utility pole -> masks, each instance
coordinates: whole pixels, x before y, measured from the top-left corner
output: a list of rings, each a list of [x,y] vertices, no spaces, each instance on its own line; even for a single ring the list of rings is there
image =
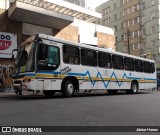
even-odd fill
[[[130,32],[127,28],[127,40],[128,50],[128,54],[130,54],[130,46],[129,41],[130,43],[129,39],[130,41]]]

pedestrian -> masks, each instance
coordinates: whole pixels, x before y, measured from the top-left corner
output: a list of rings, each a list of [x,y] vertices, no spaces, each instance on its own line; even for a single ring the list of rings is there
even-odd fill
[[[160,78],[158,76],[157,79],[157,91],[160,91]]]
[[[1,66],[0,68],[0,84],[1,88],[0,91],[3,92],[5,88],[4,82],[4,78]]]

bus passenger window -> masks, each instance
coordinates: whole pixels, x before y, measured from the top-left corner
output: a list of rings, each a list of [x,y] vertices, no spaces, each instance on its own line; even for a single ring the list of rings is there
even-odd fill
[[[151,73],[151,67],[149,66],[151,66],[150,63],[151,62],[144,62],[144,72],[149,73]]]
[[[111,54],[104,52],[99,52],[98,55],[98,66],[102,68],[108,68],[108,69],[112,68],[111,65]]]
[[[92,66],[96,67],[97,65],[97,52],[93,50],[86,49],[82,48],[81,51],[81,64],[84,65]]]
[[[75,64],[79,65],[77,64],[80,64],[80,55],[79,48],[74,46],[68,45],[64,45],[63,48],[63,61],[66,63]]]
[[[142,72],[143,72],[143,61],[139,60],[135,60],[135,71]]]
[[[155,71],[155,64],[153,63],[151,63],[151,73],[154,73]]]
[[[134,71],[134,60],[131,58],[126,57],[125,56],[124,61],[125,70],[132,71]]]
[[[124,65],[123,58],[122,56],[114,55],[112,55],[112,60],[113,68],[116,69],[124,69]]]

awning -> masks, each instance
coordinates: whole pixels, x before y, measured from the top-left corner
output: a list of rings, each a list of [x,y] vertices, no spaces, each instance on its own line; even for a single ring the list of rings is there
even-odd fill
[[[16,1],[8,10],[8,15],[9,19],[21,22],[29,23],[38,25],[43,26],[44,26],[61,30],[62,29],[70,24],[74,21],[74,17],[67,15],[63,14],[50,10],[48,10],[44,8],[36,6],[33,4],[29,4],[18,1]]]

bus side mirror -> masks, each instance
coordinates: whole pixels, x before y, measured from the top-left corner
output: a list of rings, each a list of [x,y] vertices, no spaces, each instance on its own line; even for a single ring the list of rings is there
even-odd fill
[[[14,59],[14,54],[12,54],[12,59]]]
[[[14,59],[14,54],[13,53],[14,51],[18,51],[18,49],[13,49],[12,52],[12,59]]]

